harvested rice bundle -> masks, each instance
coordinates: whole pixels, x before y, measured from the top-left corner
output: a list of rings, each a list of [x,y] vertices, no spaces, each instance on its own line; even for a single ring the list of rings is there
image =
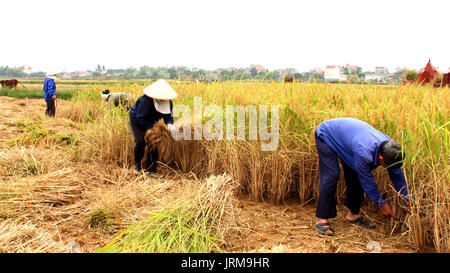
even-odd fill
[[[171,132],[163,120],[160,120],[150,129],[146,133],[145,139],[147,145],[147,149],[158,149],[159,157],[160,160],[167,164],[174,163],[181,171],[186,172],[192,171],[194,169],[200,169],[204,161],[205,155],[205,151],[202,140],[194,140],[193,136],[196,130],[200,130],[202,129],[197,129],[192,125],[191,120],[182,120],[174,125],[176,129],[181,134],[187,135],[190,134],[190,140],[183,139],[177,140],[173,139]]]
[[[167,126],[161,118],[151,129],[146,131],[145,140],[147,145],[147,149],[158,149],[160,160],[169,164],[172,160],[172,148],[174,140],[172,138],[169,130]]]
[[[145,139],[148,147],[153,148],[159,148],[160,145],[169,144],[171,140],[173,140],[170,134],[170,132],[166,124],[165,124],[163,119],[161,119],[150,129],[146,131]]]
[[[128,253],[143,252],[202,252],[221,251],[220,245],[225,243],[225,237],[230,228],[235,225],[236,205],[235,193],[238,186],[227,174],[212,176],[205,180],[189,184],[192,188],[181,198],[159,211],[152,212],[151,216],[145,220],[131,226],[115,235],[111,242],[96,252],[124,252]]]

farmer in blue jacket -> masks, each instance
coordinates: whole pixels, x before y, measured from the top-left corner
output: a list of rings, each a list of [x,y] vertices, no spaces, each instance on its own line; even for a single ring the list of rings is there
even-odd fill
[[[46,102],[47,106],[47,108],[45,114],[49,116],[54,117],[55,115],[56,91],[56,87],[54,79],[56,78],[56,73],[47,73],[43,88],[44,92],[44,98]]]
[[[136,170],[141,170],[141,162],[144,156],[146,143],[144,138],[147,130],[153,127],[154,124],[163,118],[169,129],[172,129],[173,119],[173,106],[172,99],[175,99],[178,95],[166,81],[160,79],[144,89],[144,95],[138,98],[134,105],[129,110],[131,128],[135,139],[134,157]],[[145,171],[149,173],[154,173],[156,171],[158,156],[158,149],[153,149],[147,152]]]
[[[368,228],[374,228],[373,224],[360,215],[360,208],[364,198],[364,191],[367,196],[380,207],[382,215],[396,219],[390,206],[382,197],[371,171],[380,166],[387,168],[389,176],[397,192],[401,193],[404,201],[408,203],[408,194],[405,178],[401,168],[404,156],[400,145],[394,142],[386,135],[377,130],[364,121],[352,118],[337,118],[322,122],[317,128],[315,134],[316,145],[319,157],[320,189],[316,213],[317,220],[315,227],[321,234],[332,236],[334,232],[327,220],[336,217],[336,194],[337,184],[340,174],[339,157],[343,167],[347,193],[347,206],[349,210],[346,217],[348,223],[362,226]]]

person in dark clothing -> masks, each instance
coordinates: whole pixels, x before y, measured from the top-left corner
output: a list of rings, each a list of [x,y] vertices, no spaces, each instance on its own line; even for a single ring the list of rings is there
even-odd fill
[[[173,115],[172,111],[173,107],[172,99],[176,98],[178,95],[165,80],[159,80],[144,89],[144,95],[138,98],[134,105],[129,110],[131,130],[135,139],[134,157],[135,163],[135,169],[139,171],[142,169],[141,162],[144,156],[146,144],[144,137],[147,130],[153,127],[154,124],[163,118],[165,123],[169,125],[173,124]],[[153,149],[147,152],[145,171],[149,173],[155,173],[157,167],[158,153],[157,149]]]
[[[316,213],[317,220],[315,227],[321,234],[332,236],[334,232],[327,220],[336,217],[336,193],[337,185],[340,175],[339,158],[343,168],[347,191],[347,203],[348,211],[346,218],[348,223],[362,226],[368,228],[375,228],[373,224],[360,215],[360,208],[364,199],[364,193],[380,207],[382,215],[396,219],[390,206],[381,196],[371,171],[380,166],[387,168],[389,176],[396,190],[400,193],[404,200],[408,204],[408,194],[405,178],[401,168],[404,156],[400,145],[394,142],[386,135],[377,130],[367,123],[353,118],[338,118],[322,122],[317,128],[315,135],[316,145],[319,157],[320,189]]]
[[[53,117],[55,116],[56,109],[55,100],[51,99],[53,100],[46,100],[46,104],[47,106],[45,114],[48,116]]]
[[[54,117],[55,116],[56,102],[56,85],[54,80],[56,76],[56,73],[46,74],[46,78],[44,81],[44,88],[43,86],[44,93],[44,97],[47,106],[45,114],[49,116]]]

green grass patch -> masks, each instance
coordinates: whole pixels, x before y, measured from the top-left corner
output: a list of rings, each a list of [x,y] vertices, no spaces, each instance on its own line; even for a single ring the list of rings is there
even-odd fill
[[[1,88],[0,91],[0,96],[4,96],[16,98],[21,99],[26,98],[35,99],[44,98],[43,90],[39,89],[15,88],[17,89]],[[75,91],[65,90],[57,90],[56,97],[62,99],[68,99],[72,97],[74,95]]]
[[[114,227],[117,222],[117,221],[113,214],[109,209],[104,208],[100,208],[90,213],[88,221],[89,227],[94,228],[99,228],[108,230]]]
[[[64,134],[54,133],[38,121],[33,120],[19,119],[20,120],[11,121],[4,124],[11,126],[15,126],[21,129],[23,133],[18,135],[14,138],[7,140],[6,144],[10,146],[15,145],[27,145],[25,144],[33,145],[41,143],[51,144],[55,144],[71,146],[76,146],[78,143],[78,138],[71,134]]]
[[[96,251],[100,253],[194,253],[221,252],[218,244],[220,240],[212,236],[213,217],[208,209],[196,208],[180,203],[179,205],[169,209],[159,211],[154,213],[148,218],[142,222],[131,226],[117,233],[112,241],[104,247]]]
[[[27,154],[19,154],[21,153],[6,157],[4,156],[0,157],[0,176],[19,176],[23,177],[24,176],[44,174],[48,171],[47,167],[40,161],[36,159],[33,155]],[[11,193],[4,193],[0,192],[0,200],[3,200],[2,196],[6,195]]]
[[[23,159],[21,160],[14,161],[12,162],[0,161],[0,173],[5,176],[13,176],[18,175],[22,176],[33,175],[41,174],[46,172],[46,170],[45,166],[35,160],[31,159],[27,160]]]

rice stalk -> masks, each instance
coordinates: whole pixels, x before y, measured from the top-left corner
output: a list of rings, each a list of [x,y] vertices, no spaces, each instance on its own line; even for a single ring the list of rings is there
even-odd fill
[[[182,253],[221,251],[220,247],[229,228],[233,223],[234,200],[233,198],[236,186],[228,175],[224,174],[220,176],[212,176],[200,183],[196,191],[184,196],[167,207],[156,212],[152,212],[150,217],[117,233],[111,242],[96,252],[146,252],[184,252]]]
[[[177,142],[170,145],[161,146],[162,161],[171,161],[180,170],[197,174],[211,175],[226,171],[239,183],[241,192],[249,194],[254,200],[269,200],[276,203],[284,201],[293,196],[298,196],[301,202],[314,202],[317,198],[319,190],[319,177],[314,139],[314,131],[318,124],[325,120],[338,117],[354,117],[365,121],[403,145],[407,156],[404,169],[412,202],[412,212],[410,216],[402,215],[403,203],[392,189],[392,185],[384,170],[378,170],[374,173],[378,186],[404,223],[402,229],[406,227],[410,229],[411,240],[415,242],[417,249],[422,249],[431,244],[442,252],[450,250],[448,235],[449,158],[449,98],[446,93],[448,89],[434,89],[418,86],[341,85],[310,83],[297,83],[290,85],[271,83],[251,82],[245,83],[237,81],[218,84],[175,84],[180,97],[173,102],[192,106],[194,96],[202,96],[204,104],[215,104],[219,105],[280,104],[280,133],[281,137],[279,150],[271,154],[262,153],[255,142],[238,140]],[[114,162],[131,162],[132,140],[119,142],[114,138],[107,137],[105,142],[101,141],[102,137],[109,135],[108,130],[117,128],[105,126],[101,133],[92,132],[95,137],[90,138],[86,153],[93,151],[102,155],[100,159],[107,160],[114,158]],[[130,139],[127,116],[125,115],[117,119],[126,130],[115,130],[117,139]],[[339,205],[345,201],[345,185],[341,174],[337,193]],[[131,89],[135,94],[142,86],[135,84],[123,84],[124,89]],[[91,123],[97,125],[102,123],[103,116],[90,113],[95,117]],[[398,228],[394,222],[386,222],[386,233]],[[367,201],[369,210],[379,209]],[[123,152],[109,152],[119,146]],[[99,151],[97,147],[104,147],[105,153]]]
[[[61,241],[57,239],[57,232],[50,232],[42,228],[40,228],[28,222],[24,223],[19,223],[9,220],[0,222],[0,252],[5,253],[60,253],[67,252],[67,248]]]

